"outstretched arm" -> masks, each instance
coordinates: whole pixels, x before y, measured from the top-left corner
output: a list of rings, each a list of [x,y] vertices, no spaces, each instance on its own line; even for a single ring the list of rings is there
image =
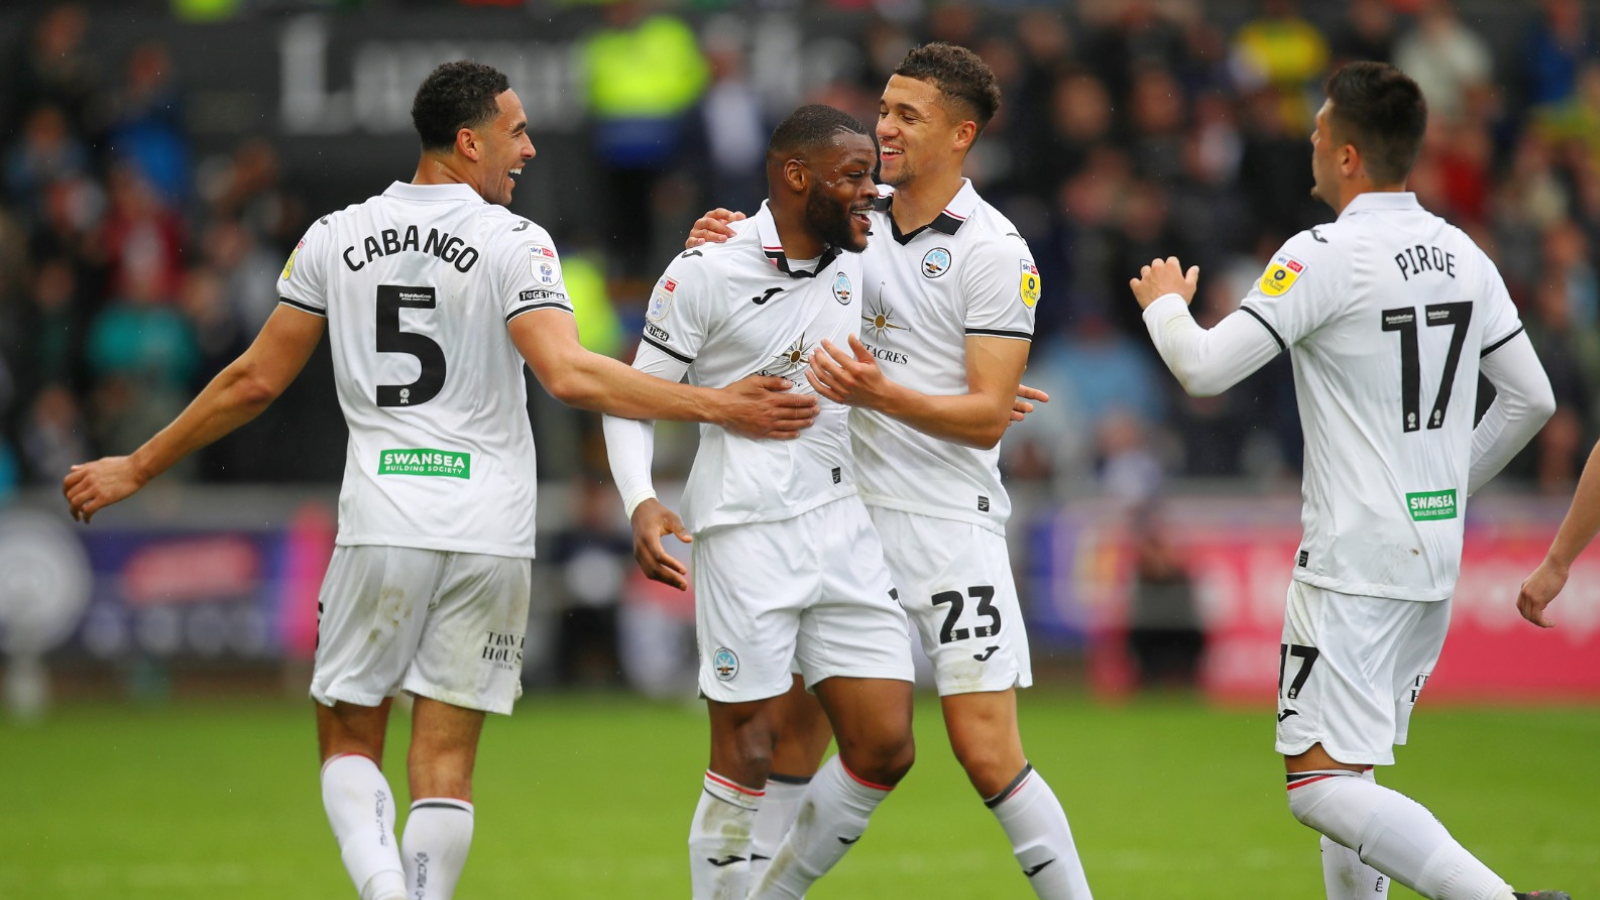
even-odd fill
[[[818,408],[814,398],[788,391],[792,385],[785,379],[753,375],[722,389],[708,389],[672,382],[646,374],[615,360],[587,350],[578,341],[576,325],[570,313],[559,310],[536,310],[513,318],[508,326],[515,345],[545,389],[564,404],[629,419],[657,419],[711,423],[750,438],[792,439],[813,422]]]
[[[1597,443],[1584,468],[1570,507],[1543,561],[1521,585],[1517,602],[1519,612],[1529,621],[1541,627],[1552,627],[1553,623],[1545,618],[1544,611],[1564,587],[1572,564],[1600,530],[1600,443]]]
[[[321,339],[326,319],[286,305],[278,305],[253,343],[242,355],[217,375],[176,419],[128,457],[109,457],[75,466],[63,480],[63,490],[73,517],[87,523],[96,512],[133,494],[184,457],[226,435],[255,418],[273,402],[298,375]]]
[[[1188,393],[1196,397],[1217,395],[1250,375],[1283,350],[1278,338],[1265,324],[1243,308],[1229,315],[1211,329],[1202,328],[1193,318],[1188,307],[1197,287],[1198,267],[1193,267],[1185,274],[1175,256],[1143,266],[1140,277],[1132,279],[1129,284],[1142,308],[1145,325],[1160,356]]]

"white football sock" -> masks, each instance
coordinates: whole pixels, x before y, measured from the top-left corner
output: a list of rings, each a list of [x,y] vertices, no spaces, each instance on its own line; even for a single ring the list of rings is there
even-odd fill
[[[427,798],[413,801],[401,838],[401,851],[409,900],[451,900],[469,852],[474,828],[474,808],[471,803],[453,798]]]
[[[814,778],[803,800],[795,822],[788,832],[764,876],[751,892],[751,900],[800,900],[815,881],[831,869],[860,838],[874,809],[889,795],[891,788],[865,782],[849,771],[836,754],[826,762]]]
[[[1091,894],[1066,815],[1058,800],[1040,774],[1029,763],[1003,791],[984,801],[996,817],[1011,843],[1014,854],[1036,895],[1044,900],[1090,900]]]
[[[340,847],[342,860],[362,900],[406,900],[406,886],[394,831],[395,802],[386,779],[374,761],[361,755],[343,754],[329,759],[321,769],[322,796],[329,822]]]
[[[750,884],[759,883],[787,832],[794,822],[812,778],[774,774],[769,776],[765,789],[765,794],[755,818],[750,851]]]
[[[1327,900],[1386,900],[1390,881],[1388,877],[1362,862],[1357,853],[1322,834],[1320,838],[1321,857]],[[1373,769],[1369,768],[1360,776],[1365,780],[1376,783]]]
[[[745,787],[708,770],[704,775],[703,789],[693,819],[688,843],[693,900],[746,900],[750,881],[749,861],[752,829],[765,792]]]
[[[1365,780],[1347,769],[1296,773],[1290,776],[1288,787],[1290,809],[1297,819],[1343,845],[1355,849],[1361,861],[1431,900],[1511,900],[1511,888],[1449,835],[1448,831],[1428,810],[1406,796]]]

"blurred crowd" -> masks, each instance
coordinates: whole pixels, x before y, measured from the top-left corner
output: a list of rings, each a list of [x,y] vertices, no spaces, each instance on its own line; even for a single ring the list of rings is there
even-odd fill
[[[1463,228],[1498,262],[1557,392],[1560,411],[1506,478],[1553,491],[1569,484],[1600,427],[1600,287],[1594,256],[1600,233],[1600,51],[1594,11],[1575,0],[1509,5],[1438,0],[1354,0],[1344,3],[1083,0],[1075,5],[907,0],[758,3],[819,24],[803,52],[804,100],[834,104],[874,121],[879,91],[906,49],[933,38],[973,46],[999,75],[1006,101],[970,157],[970,177],[1028,238],[1044,280],[1028,380],[1055,399],[1006,439],[1004,462],[1012,479],[1048,479],[1061,495],[1093,491],[1146,500],[1166,478],[1294,479],[1301,457],[1291,375],[1283,357],[1221,398],[1186,398],[1154,356],[1125,282],[1149,258],[1174,254],[1203,268],[1196,311],[1204,324],[1230,313],[1283,239],[1332,215],[1310,197],[1309,131],[1328,69],[1353,58],[1393,61],[1422,84],[1432,110],[1426,145],[1410,184],[1424,205]],[[0,494],[21,483],[54,484],[76,460],[129,451],[172,417],[205,381],[245,346],[275,305],[275,275],[306,223],[327,204],[298,195],[272,143],[258,138],[202,156],[185,130],[184,85],[205,75],[177,71],[168,47],[149,42],[114,60],[85,41],[92,12],[70,5],[44,9],[5,57],[14,87],[0,103]],[[651,247],[651,253],[616,253],[578,298],[604,327],[584,340],[626,355],[650,284],[697,213],[714,205],[753,210],[764,193],[762,158],[767,132],[786,111],[760,83],[760,59],[734,3],[584,4],[591,22],[576,60],[587,86],[593,221],[544,221],[562,242]],[[256,447],[229,447],[198,458],[177,478],[283,481],[295,477]],[[541,439],[595,448],[587,418],[536,414]],[[664,432],[692,444],[692,429]]]

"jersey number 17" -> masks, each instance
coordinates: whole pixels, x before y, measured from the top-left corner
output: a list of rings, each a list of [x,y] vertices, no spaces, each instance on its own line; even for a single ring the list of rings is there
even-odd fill
[[[1381,311],[1382,331],[1399,331],[1400,338],[1403,421],[1403,432],[1418,432],[1421,394],[1419,334],[1416,308],[1408,307]],[[1427,429],[1441,428],[1450,401],[1456,372],[1472,314],[1472,302],[1456,302],[1425,306],[1424,311],[1427,327],[1448,326],[1453,328],[1443,370],[1441,383],[1428,419]]]

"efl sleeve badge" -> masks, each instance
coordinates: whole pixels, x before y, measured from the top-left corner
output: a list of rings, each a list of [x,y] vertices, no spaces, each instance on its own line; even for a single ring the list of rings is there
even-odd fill
[[[1272,297],[1282,296],[1293,286],[1306,267],[1303,263],[1285,254],[1278,254],[1260,279],[1259,286],[1263,294]]]
[[[1021,276],[1019,291],[1022,302],[1030,309],[1034,307],[1039,300],[1041,288],[1041,282],[1037,267],[1031,260],[1024,259],[1020,260]]]

